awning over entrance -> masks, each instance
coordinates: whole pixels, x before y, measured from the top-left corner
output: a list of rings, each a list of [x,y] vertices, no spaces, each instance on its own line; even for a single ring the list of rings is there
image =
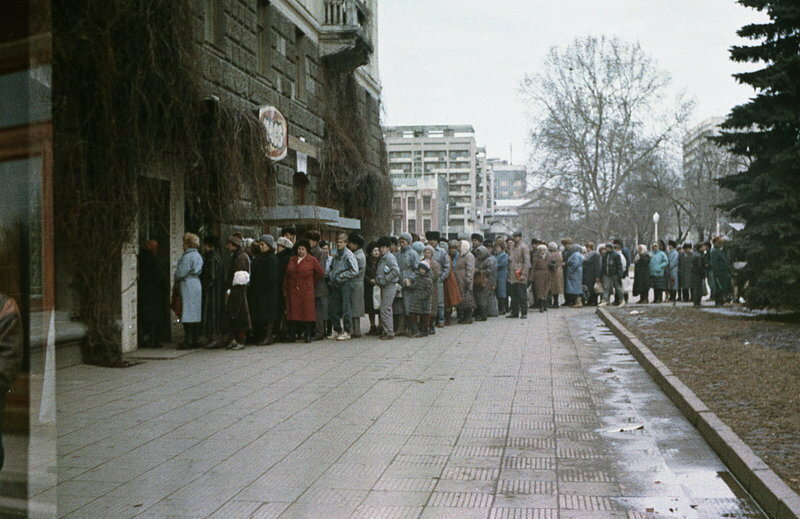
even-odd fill
[[[238,210],[235,219],[237,223],[277,226],[293,225],[298,226],[315,226],[340,230],[361,230],[360,219],[347,218],[340,215],[338,210],[319,206],[301,205],[293,205],[291,206],[278,206],[246,211]]]

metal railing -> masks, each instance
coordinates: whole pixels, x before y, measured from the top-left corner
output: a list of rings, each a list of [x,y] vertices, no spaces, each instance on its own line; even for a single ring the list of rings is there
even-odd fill
[[[325,0],[324,4],[325,10],[325,25],[331,25],[348,26],[359,25],[358,10],[355,0]]]

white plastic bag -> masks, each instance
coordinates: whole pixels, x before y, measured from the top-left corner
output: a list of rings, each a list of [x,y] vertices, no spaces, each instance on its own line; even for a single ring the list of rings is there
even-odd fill
[[[376,284],[373,288],[372,298],[373,302],[373,307],[374,309],[378,309],[380,308],[381,300],[381,293],[380,288]]]

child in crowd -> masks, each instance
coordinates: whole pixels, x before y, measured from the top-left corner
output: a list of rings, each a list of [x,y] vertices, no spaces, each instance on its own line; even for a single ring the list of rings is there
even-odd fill
[[[418,270],[418,274],[409,289],[414,291],[410,313],[411,323],[411,329],[416,331],[412,337],[419,338],[427,336],[431,321],[432,297],[433,281],[430,264],[426,259],[419,263]]]

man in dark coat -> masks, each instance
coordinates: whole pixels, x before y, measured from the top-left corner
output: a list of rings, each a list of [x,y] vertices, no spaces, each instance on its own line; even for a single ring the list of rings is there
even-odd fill
[[[719,306],[730,300],[732,289],[730,263],[726,253],[723,250],[725,239],[720,237],[715,237],[712,242],[713,246],[709,255],[709,263],[711,271],[713,274],[713,283],[714,287],[712,291],[715,304]]]
[[[4,463],[4,451],[2,443],[2,429],[5,410],[5,397],[21,368],[24,344],[24,337],[19,310],[15,300],[0,293],[0,470]]]
[[[707,274],[707,263],[706,259],[707,253],[707,243],[702,243],[697,246],[697,252],[692,255],[690,266],[692,286],[691,284],[691,293],[694,306],[699,307],[703,296],[705,279]]]
[[[595,282],[601,278],[601,258],[599,254],[595,249],[595,245],[592,241],[585,244],[587,251],[583,266],[583,275],[582,284],[586,287],[589,296],[587,302],[588,305],[597,305],[598,295],[594,289]]]
[[[613,289],[615,295],[615,299],[618,306],[624,306],[624,299],[622,293],[622,279],[623,269],[621,255],[621,249],[618,244],[615,246],[610,243],[606,243],[606,251],[602,258],[603,302],[599,305],[604,306],[610,303],[610,294]]]
[[[682,252],[679,254],[678,267],[679,299],[684,302],[688,302],[692,300],[691,293],[692,280],[691,277],[691,266],[693,255],[693,248],[691,243],[684,243]]]
[[[159,243],[155,240],[149,240],[143,247],[138,256],[138,295],[137,299],[139,332],[139,342],[141,347],[157,348],[162,346],[158,341],[159,327],[163,322],[166,315],[166,311],[169,294],[169,273],[167,265],[158,256]]]
[[[226,289],[223,276],[223,263],[222,258],[218,250],[220,241],[214,236],[206,236],[203,240],[203,269],[201,274],[202,294],[202,319],[203,333],[208,341],[206,348],[222,347],[223,339],[223,328],[222,324],[224,308],[224,293]]]

